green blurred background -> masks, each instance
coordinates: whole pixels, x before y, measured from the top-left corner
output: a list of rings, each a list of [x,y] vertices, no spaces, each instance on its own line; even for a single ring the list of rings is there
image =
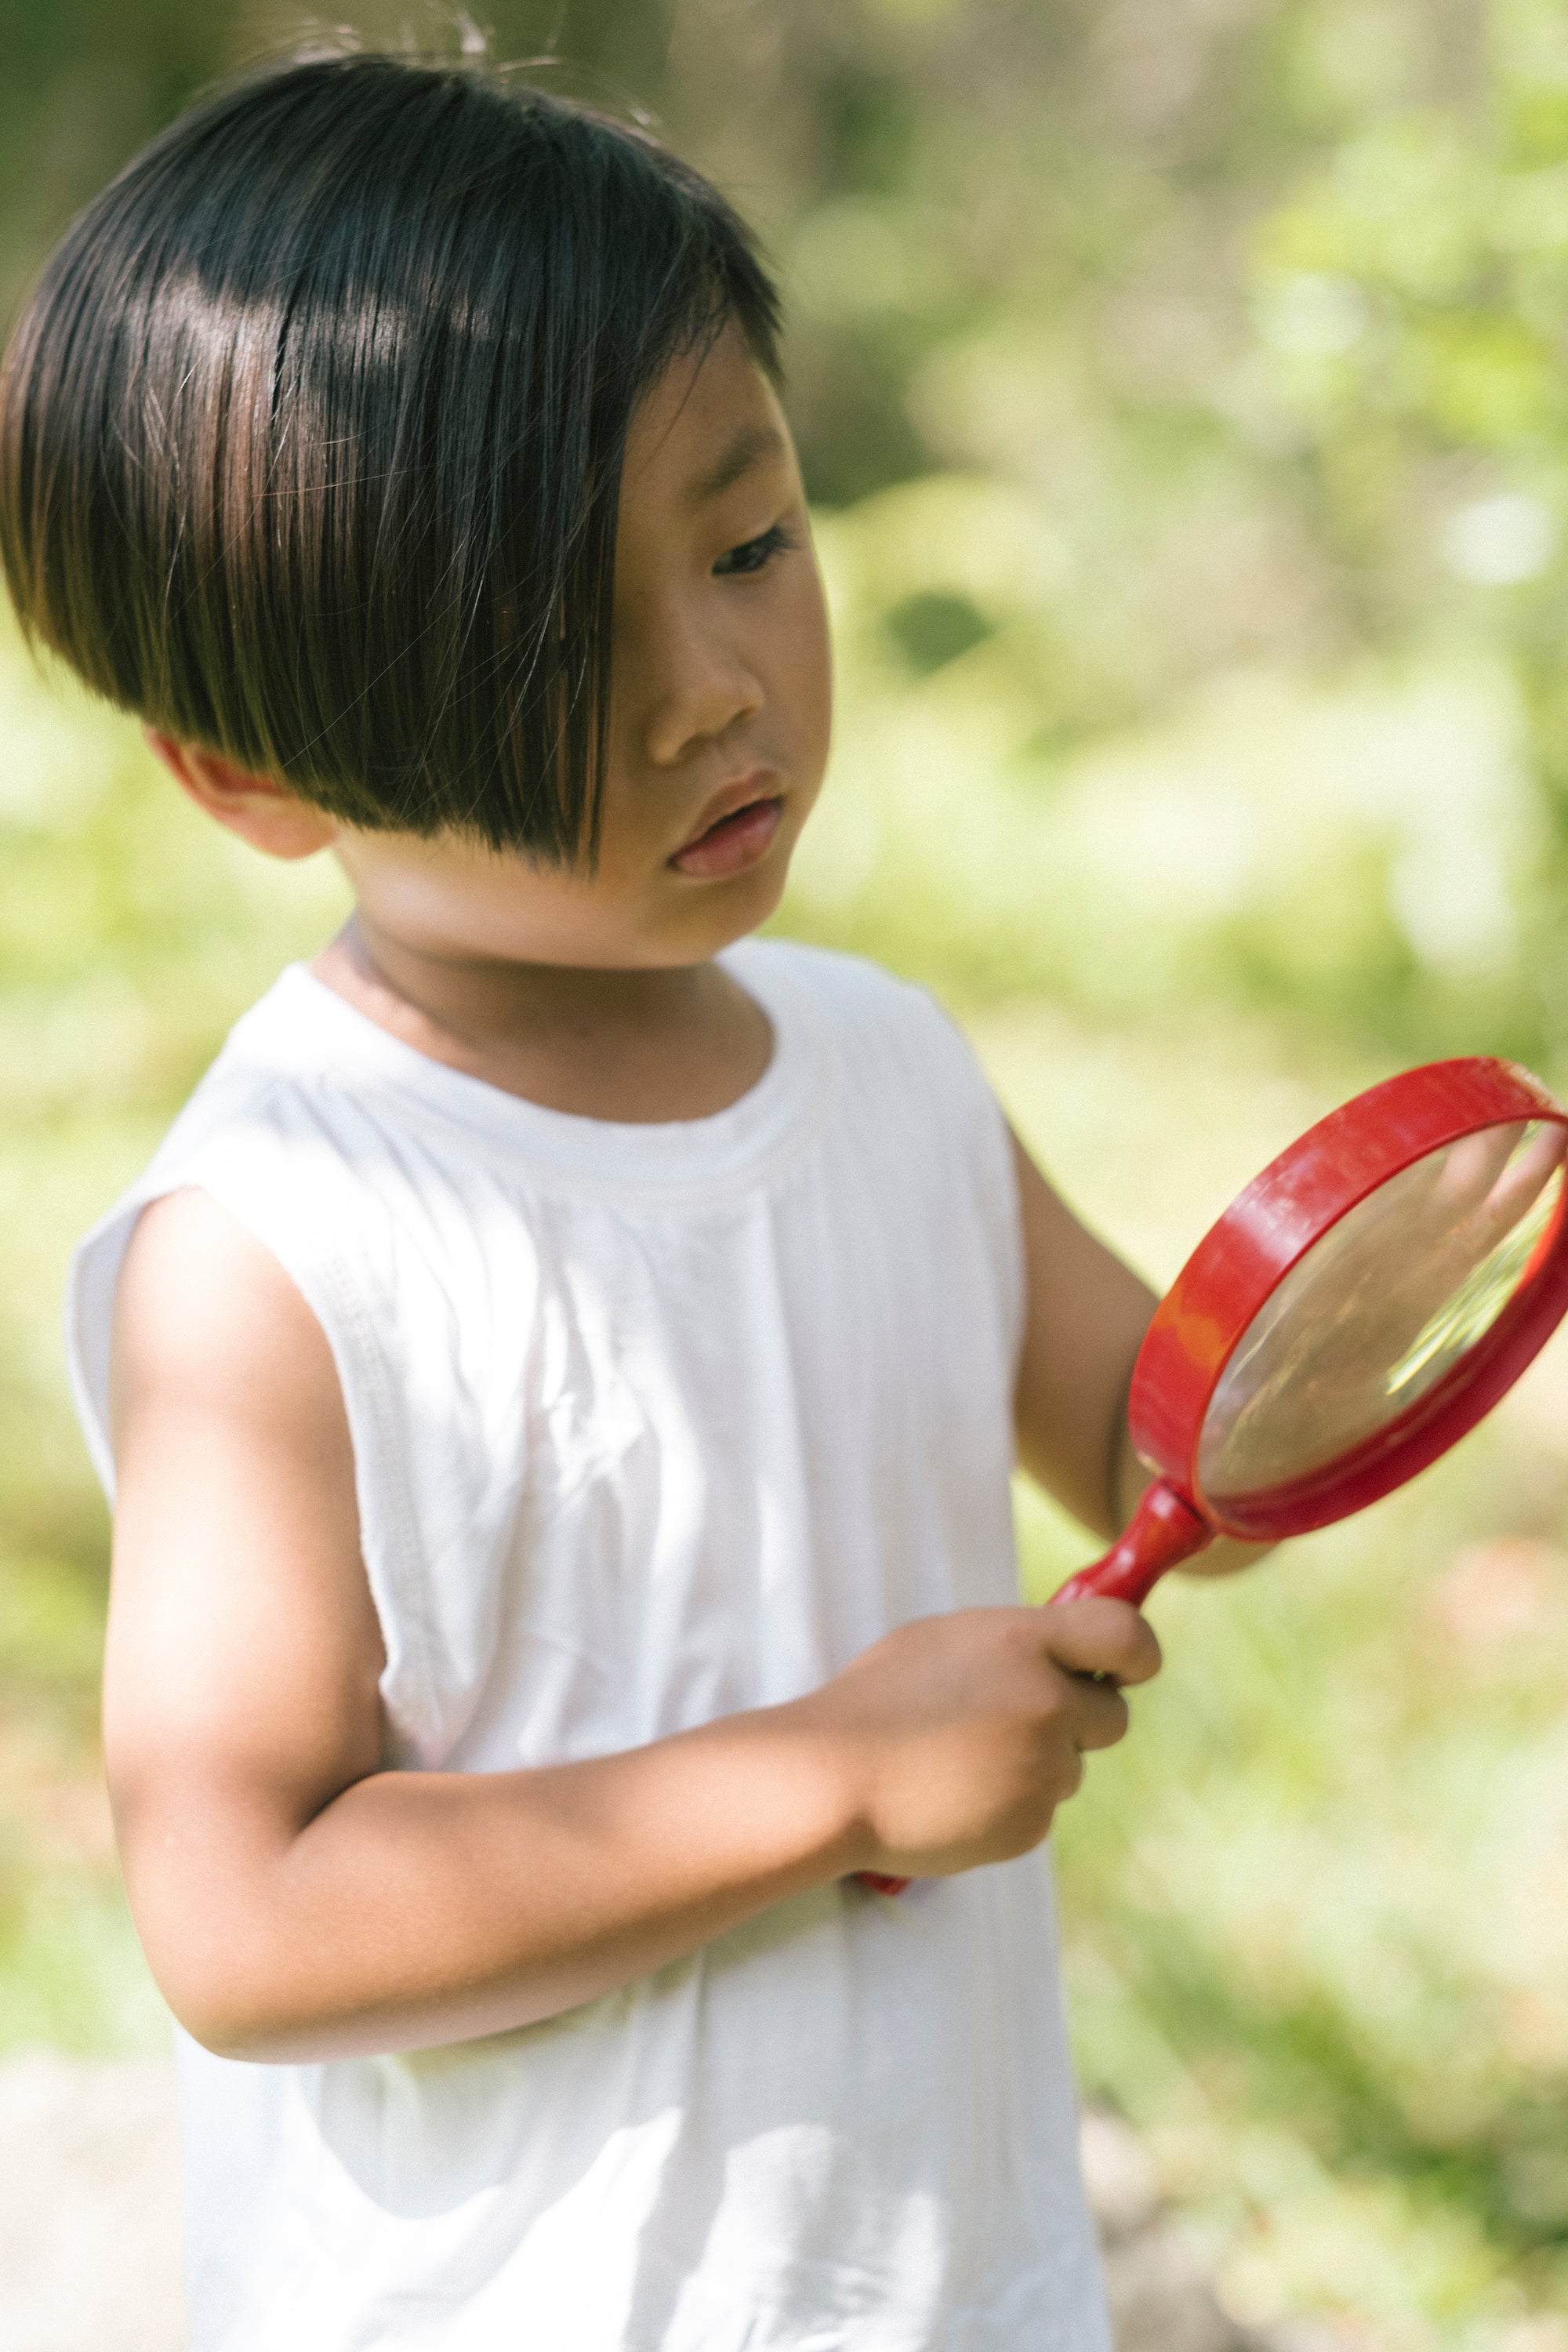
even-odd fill
[[[792,305],[792,394],[840,635],[841,713],[834,785],[802,853],[784,928],[869,952],[931,982],[967,1020],[1018,1123],[1081,1210],[1161,1280],[1255,1167],[1332,1100],[1407,1060],[1472,1048],[1512,1052],[1568,1085],[1568,12],[1559,0],[511,0],[489,11],[498,53],[613,103],[642,106],[762,226]],[[1241,2321],[1315,2317],[1349,2347],[1568,2348],[1568,1350],[1556,1347],[1483,1431],[1410,1493],[1229,1588],[1166,1590],[1154,1605],[1171,1664],[1058,1831],[1075,2035],[1086,2085],[1139,2125]],[[5,626],[0,644],[0,2047],[149,2048],[165,2032],[118,1894],[95,1740],[106,1529],[65,1400],[57,1307],[69,1244],[137,1168],[234,1016],[342,908],[329,870],[269,870],[200,824],[153,772],[132,726],[32,671]],[[0,19],[0,302],[9,311],[70,212],[204,79],[290,36],[298,18],[231,0],[4,0]],[[1070,1525],[1026,1497],[1027,1573],[1039,1592],[1086,1549]],[[438,17],[365,6],[367,37],[449,47]]]

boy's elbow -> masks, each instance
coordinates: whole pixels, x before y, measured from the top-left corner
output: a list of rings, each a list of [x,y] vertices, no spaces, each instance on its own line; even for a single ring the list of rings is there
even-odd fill
[[[205,1967],[184,1961],[173,1967],[153,1965],[153,1975],[176,2022],[191,2039],[216,2057],[245,2063],[283,2063],[292,2056],[309,2021],[292,2013],[290,2006],[255,1983],[245,1981],[250,1971],[220,1965]]]
[[[160,1956],[150,1948],[148,1956],[160,1990],[179,2025],[201,2048],[226,2061],[262,2065],[309,2064],[378,2054],[416,2045],[421,2038],[403,2005],[385,2000],[384,1988],[364,1982],[363,1971],[342,1965],[342,1955],[318,1948],[309,1958],[300,1958],[305,1939],[293,1933],[269,1937],[266,1923],[252,1923],[248,1935],[239,1922],[226,1947],[195,1951],[187,1945],[160,1966]]]
[[[255,2063],[289,2063],[336,2053],[321,2045],[320,1971],[303,1969],[283,1948],[264,1909],[232,1902],[226,1918],[202,1917],[195,1900],[152,1906],[163,1916],[148,1917],[149,1906],[134,1902],[132,1906],[154,1979],[177,2024],[200,2046],[219,2058]]]
[[[176,2021],[192,2040],[213,2056],[237,2063],[262,2063],[269,2062],[271,2044],[266,2034],[258,2034],[246,2021],[188,2009],[174,2011]]]
[[[300,2063],[337,2054],[331,2026],[342,2006],[342,1969],[330,1929],[290,1893],[285,1870],[290,1845],[286,1832],[246,1833],[249,1824],[219,1823],[222,1834],[194,1835],[182,1819],[150,1811],[121,1823],[121,1855],[132,1915],[153,1979],[179,2026],[201,2047],[221,2059],[255,2063]]]
[[[177,2022],[193,2040],[213,2055],[232,2062],[258,2064],[311,2063],[350,2054],[363,2054],[357,2041],[315,2008],[277,1998],[239,1997],[236,1988],[220,1985],[202,1989],[161,1987]]]

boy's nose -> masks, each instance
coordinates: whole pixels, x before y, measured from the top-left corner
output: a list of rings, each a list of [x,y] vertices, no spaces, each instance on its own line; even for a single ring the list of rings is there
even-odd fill
[[[644,749],[652,764],[661,766],[677,765],[691,750],[760,713],[765,698],[761,680],[737,646],[689,626],[667,635],[650,666]]]

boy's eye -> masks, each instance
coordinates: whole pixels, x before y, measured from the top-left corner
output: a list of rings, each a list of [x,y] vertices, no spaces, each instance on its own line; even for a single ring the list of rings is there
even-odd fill
[[[776,524],[760,536],[728,551],[717,560],[713,567],[715,576],[732,576],[756,572],[763,569],[773,555],[794,546],[796,541],[783,524]]]

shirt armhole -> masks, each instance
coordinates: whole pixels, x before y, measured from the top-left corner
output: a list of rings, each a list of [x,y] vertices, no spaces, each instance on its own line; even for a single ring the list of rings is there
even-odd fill
[[[126,1252],[142,1211],[175,1191],[200,1190],[234,1218],[273,1256],[320,1325],[332,1356],[344,1403],[353,1456],[361,1555],[386,1654],[380,1689],[398,1734],[425,1749],[440,1742],[439,1710],[426,1643],[410,1638],[424,1622],[417,1528],[384,1368],[364,1303],[329,1250],[308,1253],[292,1245],[287,1218],[267,1213],[264,1184],[235,1182],[205,1159],[161,1175],[155,1168],[85,1237],[73,1260],[67,1298],[67,1352],[74,1402],[90,1458],[112,1509],[116,1485],[109,1406],[114,1303]]]

